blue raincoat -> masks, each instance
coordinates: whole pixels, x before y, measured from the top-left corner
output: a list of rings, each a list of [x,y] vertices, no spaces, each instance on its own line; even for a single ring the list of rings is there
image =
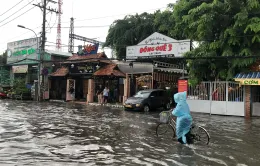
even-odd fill
[[[172,114],[177,117],[176,126],[176,134],[178,139],[182,138],[183,143],[187,144],[186,136],[185,136],[190,130],[192,123],[192,118],[191,116],[189,107],[186,101],[187,92],[181,92],[174,95],[174,99],[177,104],[176,108],[172,111]]]

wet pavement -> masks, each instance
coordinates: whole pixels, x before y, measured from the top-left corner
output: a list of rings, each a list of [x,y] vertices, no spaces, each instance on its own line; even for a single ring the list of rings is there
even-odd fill
[[[245,121],[244,118],[235,117],[213,116],[197,114],[193,114],[196,124],[204,125],[211,135],[211,140],[210,145],[206,146],[193,145],[185,146],[179,144],[175,141],[155,137],[155,128],[158,121],[159,112],[152,112],[148,114],[137,112],[126,112],[119,109],[102,107],[76,105],[64,103],[36,103],[16,101],[0,100],[0,165],[27,165],[70,166],[113,165],[117,166],[132,165],[145,165],[149,166],[153,165],[172,166],[177,165],[182,166],[223,165],[246,166],[258,166],[260,162],[260,147],[259,143],[260,133],[260,119],[255,118],[250,121]]]

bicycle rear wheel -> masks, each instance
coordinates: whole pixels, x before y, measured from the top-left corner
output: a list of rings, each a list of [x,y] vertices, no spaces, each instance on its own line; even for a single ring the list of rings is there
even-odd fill
[[[174,139],[176,135],[175,134],[175,129],[172,125],[167,123],[168,124],[162,123],[161,123],[157,125],[156,129],[156,133],[157,137],[161,137],[165,138]]]
[[[206,129],[200,126],[199,126],[196,132],[195,140],[196,144],[202,144],[206,145],[204,144],[208,145],[210,140],[210,136]]]

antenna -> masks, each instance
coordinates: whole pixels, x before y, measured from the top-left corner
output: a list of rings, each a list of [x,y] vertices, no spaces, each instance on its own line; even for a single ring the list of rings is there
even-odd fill
[[[61,51],[61,20],[62,8],[63,0],[58,0],[58,21],[57,32],[56,43],[56,47],[57,51]]]

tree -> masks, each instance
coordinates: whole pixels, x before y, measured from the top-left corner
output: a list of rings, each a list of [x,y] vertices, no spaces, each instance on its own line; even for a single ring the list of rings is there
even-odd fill
[[[129,15],[125,17],[125,18],[121,20],[117,20],[110,26],[104,47],[110,47],[115,51],[116,55],[117,58],[121,59],[125,59],[126,55],[126,47],[138,44],[140,42],[156,31],[156,29],[154,23],[155,16],[158,11],[153,14],[146,13],[146,12],[139,15],[138,14],[134,15]]]
[[[5,65],[7,62],[7,51],[6,51],[1,55],[0,56],[0,63],[1,65]]]
[[[29,89],[26,88],[26,83],[25,78],[20,77],[19,79],[19,77],[15,79],[14,82],[13,88],[16,95],[17,94],[28,93],[30,92]]]
[[[233,56],[246,56],[259,55],[260,53],[259,49],[260,43],[260,5],[259,0],[199,0],[201,1],[193,0],[180,0],[178,4],[174,6],[172,17],[172,22],[175,23],[173,35],[179,34],[179,37],[184,39],[188,38],[196,41],[200,41],[199,47],[186,54],[186,56],[199,57],[226,56],[224,57]],[[227,80],[232,78],[237,70],[245,70],[247,66],[253,63],[255,59],[230,59],[228,58],[224,60],[216,60],[210,59],[189,61],[189,74],[194,83],[204,80],[223,79]]]

